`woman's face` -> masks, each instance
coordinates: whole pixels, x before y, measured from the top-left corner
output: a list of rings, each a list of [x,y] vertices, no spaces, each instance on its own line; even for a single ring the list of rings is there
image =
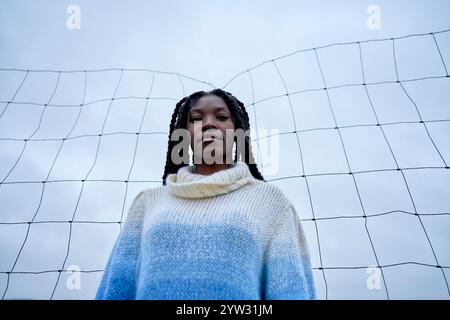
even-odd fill
[[[195,160],[196,165],[200,161],[207,164],[218,163],[232,163],[232,159],[231,155],[234,141],[233,134],[235,127],[231,114],[226,104],[222,98],[214,95],[208,95],[199,99],[196,104],[191,107],[188,116],[187,128],[190,134],[191,140],[191,147],[194,153],[195,158],[200,160]],[[201,151],[201,155],[197,154]],[[199,158],[202,154],[204,156]]]

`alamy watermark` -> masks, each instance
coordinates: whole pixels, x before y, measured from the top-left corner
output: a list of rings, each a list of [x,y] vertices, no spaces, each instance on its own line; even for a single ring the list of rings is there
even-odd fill
[[[377,5],[371,5],[367,7],[366,12],[369,16],[366,21],[366,25],[368,29],[380,29],[381,27],[381,8]]]
[[[81,270],[79,266],[77,265],[71,265],[67,267],[67,271],[69,272],[69,275],[66,281],[66,287],[70,290],[80,290],[81,288]]]
[[[366,269],[366,273],[369,274],[369,275],[366,282],[367,288],[370,290],[377,290],[381,289],[381,269],[375,266],[371,266]]]
[[[201,123],[198,120],[194,125],[194,130],[192,134],[188,129],[180,128],[174,130],[170,138],[175,143],[170,155],[171,159],[174,164],[189,164],[191,156],[194,164],[234,164],[233,156],[236,150],[239,157],[237,160],[244,161],[247,157],[249,164],[260,163],[264,170],[264,174],[271,175],[278,173],[279,167],[279,156],[280,152],[279,133],[279,129],[261,129],[256,133],[250,130],[236,129],[224,129],[225,132],[215,129],[210,129],[203,132]],[[251,143],[251,150],[245,147]],[[257,143],[251,141],[256,139]]]
[[[81,29],[81,10],[79,6],[77,5],[72,4],[67,7],[66,12],[69,16],[67,18],[66,23],[66,27],[70,30],[77,30]]]

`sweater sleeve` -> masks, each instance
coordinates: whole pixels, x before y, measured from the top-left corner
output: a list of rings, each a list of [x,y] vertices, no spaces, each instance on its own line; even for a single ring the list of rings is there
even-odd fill
[[[289,204],[288,208],[284,211],[273,233],[266,250],[264,269],[263,299],[268,300],[298,300],[315,299],[316,296],[308,248],[305,236],[298,216],[293,206]]]
[[[136,284],[136,278],[139,264],[140,248],[142,229],[147,200],[145,191],[142,191],[136,196],[131,205],[125,222],[112,250],[99,285],[96,296],[96,300],[126,300],[135,298]]]

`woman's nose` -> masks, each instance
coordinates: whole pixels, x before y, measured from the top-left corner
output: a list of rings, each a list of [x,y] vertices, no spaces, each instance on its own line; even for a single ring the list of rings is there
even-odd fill
[[[217,126],[215,120],[210,117],[205,117],[202,124],[202,131],[205,131],[212,128],[217,128]]]

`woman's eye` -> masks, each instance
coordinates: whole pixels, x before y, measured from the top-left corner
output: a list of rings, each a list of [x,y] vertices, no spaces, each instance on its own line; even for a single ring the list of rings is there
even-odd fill
[[[199,117],[195,118],[191,118],[190,121],[192,122],[201,120],[201,118],[197,118]]]
[[[226,116],[218,116],[219,121],[220,120],[223,120],[224,121],[228,119],[228,117]]]

